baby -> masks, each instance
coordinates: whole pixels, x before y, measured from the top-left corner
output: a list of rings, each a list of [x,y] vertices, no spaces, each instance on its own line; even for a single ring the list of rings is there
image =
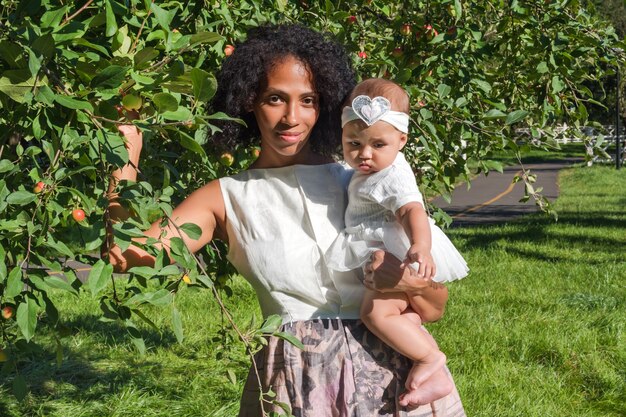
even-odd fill
[[[422,196],[417,186],[414,174],[401,151],[407,141],[409,122],[409,97],[401,87],[390,81],[382,79],[368,79],[357,85],[348,99],[350,106],[344,107],[342,118],[342,142],[344,160],[355,170],[348,188],[349,200],[345,215],[346,228],[337,238],[326,254],[328,265],[335,270],[348,270],[363,266],[374,250],[383,249],[403,260],[403,266],[412,266],[421,278],[440,282],[456,280],[467,275],[467,264],[451,242],[426,214]],[[399,403],[404,406],[411,403],[427,404],[448,394],[454,387],[445,367],[446,358],[423,327],[409,296],[404,293],[382,293],[367,289],[361,308],[361,318],[371,331],[396,350],[415,362],[405,383],[407,391],[400,396]]]

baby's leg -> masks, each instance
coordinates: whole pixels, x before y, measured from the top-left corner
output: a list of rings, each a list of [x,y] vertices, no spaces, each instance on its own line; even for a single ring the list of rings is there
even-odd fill
[[[431,403],[432,402],[449,394],[453,388],[453,383],[447,372],[443,367],[439,370],[435,371],[435,373],[416,389],[412,388],[416,379],[414,375],[417,371],[416,366],[411,369],[406,381],[407,392],[403,393],[399,398],[399,404],[402,406],[413,406]],[[438,346],[434,338],[425,329],[421,327],[422,322],[420,317],[411,306],[403,312],[403,316],[415,323],[434,349],[438,349]]]
[[[439,370],[442,370],[446,359],[444,354],[437,349],[436,345],[433,346],[430,336],[409,316],[402,314],[408,307],[408,299],[404,293],[381,293],[368,290],[364,298],[361,310],[361,318],[370,330],[386,343],[398,352],[414,361],[414,365],[410,372],[406,385],[407,389],[414,391]]]

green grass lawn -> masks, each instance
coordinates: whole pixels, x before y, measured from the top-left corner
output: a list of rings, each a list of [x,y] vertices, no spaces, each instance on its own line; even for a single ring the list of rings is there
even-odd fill
[[[556,203],[560,221],[537,214],[506,225],[453,229],[448,232],[471,265],[470,277],[450,285],[450,299],[445,318],[429,327],[445,352],[469,416],[476,417],[616,417],[626,415],[626,190],[626,169],[617,171],[609,167],[575,168],[563,171],[560,178],[561,196]],[[22,403],[10,395],[11,378],[0,381],[0,416],[233,416],[237,413],[239,392],[249,364],[239,342],[221,338],[222,318],[210,292],[187,288],[178,295],[175,303],[183,316],[185,341],[178,344],[169,324],[171,311],[155,309],[147,312],[161,330],[143,329],[149,351],[140,357],[120,325],[98,321],[98,301],[85,292],[78,298],[60,293],[54,294],[72,334],[62,340],[64,356],[61,365],[57,367],[54,338],[42,328],[43,347],[18,367],[29,382],[31,391]],[[260,322],[260,314],[249,286],[238,277],[233,284],[236,295],[227,300],[236,320],[245,326],[254,315]],[[235,373],[235,383],[228,376],[229,370]]]

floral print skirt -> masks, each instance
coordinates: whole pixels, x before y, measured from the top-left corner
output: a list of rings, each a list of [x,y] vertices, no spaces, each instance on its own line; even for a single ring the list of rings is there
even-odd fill
[[[399,417],[466,417],[457,389],[447,396],[430,404],[409,411],[397,404],[398,397],[404,390],[404,381],[412,363],[375,337],[359,320],[315,319],[284,324],[282,330],[297,337],[304,345],[303,351],[280,338],[272,337],[268,339],[268,345],[256,355],[255,359],[258,375],[251,369],[241,400],[239,417],[261,417],[265,413],[275,412],[279,415],[290,415],[274,403],[264,401],[262,410],[259,398],[259,377],[265,393],[270,389],[275,395],[273,400],[287,405],[294,417],[372,417],[376,416]]]

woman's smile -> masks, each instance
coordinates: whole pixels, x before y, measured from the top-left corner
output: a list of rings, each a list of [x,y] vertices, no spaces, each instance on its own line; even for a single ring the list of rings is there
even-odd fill
[[[318,95],[315,90],[310,72],[306,65],[292,56],[288,56],[275,64],[267,75],[266,83],[258,94],[253,109],[261,135],[261,153],[255,165],[266,167],[277,167],[306,162],[310,155],[310,149],[308,142],[319,115]]]

